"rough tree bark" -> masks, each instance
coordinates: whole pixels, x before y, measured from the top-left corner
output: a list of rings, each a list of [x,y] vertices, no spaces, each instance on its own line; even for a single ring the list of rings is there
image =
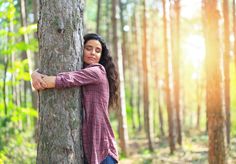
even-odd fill
[[[226,164],[225,138],[225,130],[224,132],[225,122],[223,113],[222,100],[222,90],[221,85],[222,81],[221,76],[221,59],[222,55],[220,51],[219,27],[219,20],[220,16],[219,11],[217,8],[217,0],[203,0],[204,10],[204,16],[207,21],[205,21],[205,25],[206,47],[206,78],[207,82],[206,87],[206,100],[208,127],[209,149],[208,154],[208,158],[209,164]]]
[[[83,153],[81,135],[82,111],[80,94],[80,90],[76,88],[62,90],[50,89],[39,92],[39,117],[38,121],[39,127],[38,132],[37,163],[40,164],[59,163],[78,164],[83,163]],[[38,28],[39,47],[40,71],[45,74],[54,75],[60,72],[79,70],[82,66],[82,61],[81,61],[83,41],[82,33],[83,27],[83,8],[84,4],[83,0],[53,0],[55,1],[40,0],[40,12]]]

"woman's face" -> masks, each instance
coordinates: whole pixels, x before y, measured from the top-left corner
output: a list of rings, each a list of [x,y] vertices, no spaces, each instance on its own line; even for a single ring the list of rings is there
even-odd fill
[[[83,59],[84,63],[89,64],[99,63],[99,61],[101,57],[102,48],[101,43],[97,40],[89,40],[89,42],[88,40],[84,46],[84,50]]]

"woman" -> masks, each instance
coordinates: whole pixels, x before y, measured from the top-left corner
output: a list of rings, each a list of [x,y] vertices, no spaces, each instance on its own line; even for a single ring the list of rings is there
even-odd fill
[[[108,112],[108,107],[116,104],[118,99],[118,75],[108,49],[105,42],[99,35],[91,33],[84,36],[84,50],[83,54],[84,68],[78,71],[60,73],[55,76],[49,76],[41,74],[36,71],[32,73],[32,84],[35,89],[40,90],[48,88],[55,88],[59,89],[63,88],[78,87],[82,86],[84,112],[83,117],[83,129],[82,133],[83,137],[83,143],[86,159],[89,164],[113,164],[118,162],[118,154],[115,145],[114,135],[110,124]]]

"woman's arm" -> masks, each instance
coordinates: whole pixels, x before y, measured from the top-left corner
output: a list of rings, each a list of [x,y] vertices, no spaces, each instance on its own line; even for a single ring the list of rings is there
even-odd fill
[[[47,85],[46,88],[55,88],[56,80],[56,76],[45,76],[44,75],[43,80],[46,84]]]
[[[55,84],[56,76],[49,76],[42,74],[41,74],[36,71],[34,71],[31,75],[32,83],[33,87],[37,90],[42,90],[48,88],[55,88]]]
[[[42,74],[41,74],[36,71],[35,71],[31,74],[32,82],[33,87],[37,90],[42,90],[48,88],[62,88],[79,87],[83,85],[94,84],[99,83],[104,75],[105,76],[106,76],[106,72],[104,68],[100,65],[91,65],[89,67],[78,71],[66,72],[60,73],[56,75],[58,76],[49,76]]]

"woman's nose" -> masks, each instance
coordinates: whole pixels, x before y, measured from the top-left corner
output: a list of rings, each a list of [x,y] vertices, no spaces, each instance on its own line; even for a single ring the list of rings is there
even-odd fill
[[[91,54],[94,55],[95,55],[96,52],[95,49],[92,49]]]

